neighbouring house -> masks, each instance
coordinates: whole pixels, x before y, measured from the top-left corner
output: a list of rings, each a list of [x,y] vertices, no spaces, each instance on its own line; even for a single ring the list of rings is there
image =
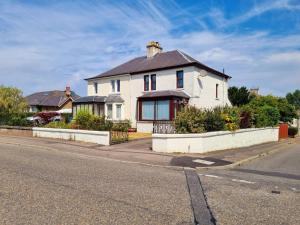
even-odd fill
[[[80,97],[75,92],[71,91],[70,87],[66,87],[65,91],[53,90],[55,91],[47,91],[34,93],[26,97],[29,107],[29,111],[32,112],[49,111],[53,111],[72,112],[72,102]]]
[[[137,128],[138,131],[151,132],[154,121],[170,121],[174,119],[179,108],[186,104],[193,105],[200,108],[209,108],[220,106],[231,105],[227,95],[228,85],[228,81],[231,77],[225,74],[203,64],[180,50],[176,50],[163,52],[162,48],[158,42],[150,42],[147,46],[147,52],[146,56],[137,57],[112,69],[93,77],[85,79],[88,83],[88,96],[75,100],[73,104],[73,114],[83,108],[97,115],[104,115],[109,119],[114,121],[127,119],[132,122],[132,126]]]

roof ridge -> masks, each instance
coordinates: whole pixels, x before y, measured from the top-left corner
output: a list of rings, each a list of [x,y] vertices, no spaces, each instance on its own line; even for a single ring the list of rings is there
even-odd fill
[[[183,58],[184,56],[184,59],[190,63],[193,62],[191,60],[187,58],[187,57],[184,53],[177,49],[175,50],[180,53]]]

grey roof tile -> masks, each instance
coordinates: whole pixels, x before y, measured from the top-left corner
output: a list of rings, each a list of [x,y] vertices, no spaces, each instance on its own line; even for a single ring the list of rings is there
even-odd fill
[[[174,68],[183,66],[194,65],[200,68],[205,69],[215,74],[227,78],[231,77],[211,68],[201,63],[190,56],[183,52],[178,50],[163,52],[157,54],[151,58],[148,58],[145,56],[135,58],[112,69],[93,77],[85,79],[87,80],[91,79],[104,77],[113,76],[124,74],[133,74],[158,70],[170,68]]]
[[[141,96],[138,98],[150,98],[167,97],[175,97],[186,98],[190,98],[190,96],[183,91],[181,90],[165,90],[163,91],[158,91],[146,92]]]

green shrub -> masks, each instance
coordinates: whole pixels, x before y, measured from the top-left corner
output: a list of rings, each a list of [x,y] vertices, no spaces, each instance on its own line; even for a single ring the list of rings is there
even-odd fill
[[[225,130],[226,124],[224,118],[222,114],[223,113],[221,108],[219,107],[212,109],[208,109],[204,111],[204,126],[205,130],[209,132],[212,131],[218,131]]]
[[[56,122],[51,122],[45,125],[44,127],[49,128],[54,128],[65,129],[69,129],[71,128],[71,124],[68,124],[64,122],[60,121],[54,121]]]
[[[280,115],[279,110],[275,107],[265,105],[255,110],[254,119],[255,123],[255,127],[272,127],[278,125],[280,119]]]
[[[248,105],[244,105],[244,106],[240,108],[240,112],[239,114],[240,118],[240,122],[239,127],[242,129],[250,128],[254,127],[254,110]]]
[[[225,108],[221,108],[218,110],[222,112],[222,117],[225,123],[225,129],[230,131],[234,131],[238,129],[239,129],[240,121],[240,111],[238,107],[223,107]]]
[[[298,133],[298,128],[296,127],[289,127],[288,130],[288,135],[291,137],[295,137]]]
[[[130,127],[131,129],[131,122],[128,120],[124,120],[122,121],[118,121],[120,122],[113,123],[112,130],[115,131],[122,131],[127,132]]]
[[[205,132],[204,124],[205,116],[204,112],[197,108],[192,106],[187,106],[177,113],[177,115],[174,122],[176,131],[178,133],[201,133]]]
[[[85,110],[79,110],[75,118],[75,122],[77,126],[81,129],[92,129],[95,124],[93,123],[94,118],[93,118],[94,116],[87,111]]]
[[[32,126],[32,123],[26,119],[29,117],[33,115],[32,113],[0,113],[0,125],[18,126]]]

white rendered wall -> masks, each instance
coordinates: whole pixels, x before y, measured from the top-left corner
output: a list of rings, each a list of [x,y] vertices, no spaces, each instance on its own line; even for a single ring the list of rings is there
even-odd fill
[[[223,78],[199,69],[193,66],[164,70],[148,73],[144,73],[132,75],[127,74],[124,75],[93,79],[88,82],[88,95],[109,96],[107,95],[112,94],[110,80],[120,80],[121,86],[120,96],[124,99],[123,108],[123,119],[130,119],[133,127],[136,127],[137,113],[137,98],[145,93],[144,90],[144,75],[156,74],[156,91],[169,90],[184,90],[190,97],[190,105],[193,105],[199,108],[211,108],[217,106],[231,105],[227,97],[228,82]],[[178,89],[176,87],[176,71],[180,70],[184,70],[184,88]],[[216,84],[219,84],[219,97],[217,100],[215,94],[216,93]],[[96,94],[94,90],[94,82],[98,82],[98,93]],[[200,74],[206,76],[199,76]],[[115,106],[113,110],[115,112]]]
[[[34,127],[33,130],[33,136],[36,137],[52,138],[59,139],[77,141],[87,142],[99,144],[104,145],[110,145],[110,132],[108,131],[91,131],[85,130],[65,129],[41,128],[38,128]]]
[[[172,153],[170,152],[193,153],[202,153],[220,150],[232,149],[237,148],[246,147],[259,144],[278,141],[278,136],[279,128],[253,128],[249,129],[242,129],[235,132],[226,131],[210,132],[199,134],[152,134],[152,147],[153,151],[160,152],[165,152]]]

